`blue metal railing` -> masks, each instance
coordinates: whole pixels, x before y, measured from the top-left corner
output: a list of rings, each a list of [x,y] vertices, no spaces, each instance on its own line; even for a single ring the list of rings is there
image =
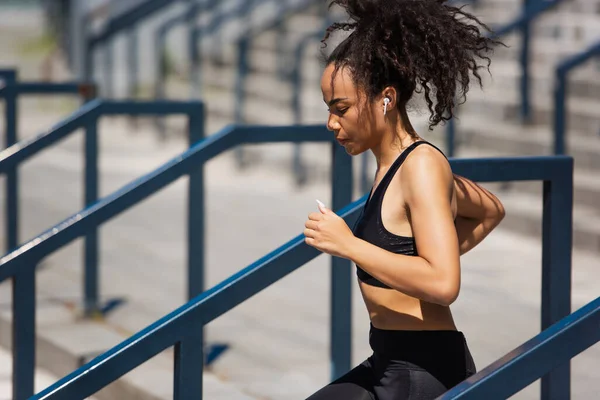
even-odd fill
[[[252,27],[246,31],[237,44],[238,50],[238,61],[237,88],[235,109],[236,121],[239,123],[243,122],[243,111],[245,104],[245,83],[249,73],[249,64],[248,60],[249,54],[249,50],[253,37],[267,30],[278,27],[292,13],[297,12],[305,9],[318,2],[318,0],[300,0],[289,3],[281,3],[276,17],[268,24],[257,29]]]
[[[244,110],[246,102],[246,81],[250,71],[249,60],[249,55],[251,42],[255,36],[270,29],[281,27],[287,17],[292,13],[301,11],[306,9],[314,4],[318,3],[318,0],[300,0],[288,3],[281,2],[276,17],[268,24],[257,29],[251,26],[237,43],[238,53],[238,66],[236,80],[236,89],[234,119],[238,123],[245,123]],[[244,165],[243,149],[241,147],[236,150],[236,159],[240,168]],[[299,163],[298,169],[294,169],[297,180],[301,181],[304,170]],[[300,154],[294,156],[295,163],[300,161]],[[298,144],[295,148],[299,149]],[[297,149],[296,153],[300,152]]]
[[[176,400],[187,398],[202,399],[202,365],[202,327],[239,304],[318,256],[320,252],[305,244],[303,235],[299,235],[284,245],[260,259],[90,362],[37,395],[33,399],[60,399],[83,398],[92,394],[170,346],[175,345],[174,392]],[[544,186],[542,281],[542,331],[571,313],[571,264],[573,180],[573,159],[565,156],[542,157],[471,159],[451,160],[453,171],[477,181],[543,180]],[[193,164],[202,162],[237,143],[248,141],[261,142],[268,138],[280,140],[302,127],[277,128],[279,135],[258,129],[243,128],[238,131],[227,129],[199,143],[176,160],[157,171],[141,179],[133,188],[123,190],[112,197],[81,213],[78,221],[68,220],[55,232],[49,231],[22,253],[7,256],[7,261],[0,260],[0,279],[19,270],[25,274],[34,268],[19,267],[15,261],[37,251],[45,253],[72,240],[118,212],[123,204],[131,204],[135,198],[147,195],[179,176]],[[350,264],[344,260],[334,257],[333,261],[342,264],[333,266],[332,293],[332,379],[344,373],[350,368]],[[367,196],[344,207],[340,207],[351,195],[351,171],[347,156],[340,146],[335,146],[334,165],[334,210],[351,225],[364,205]],[[553,398],[568,399],[570,371],[569,366],[562,365],[549,372],[543,379],[543,387],[550,390],[545,394]],[[322,140],[326,136],[313,130],[302,134]],[[344,172],[341,183],[335,173]]]
[[[189,120],[189,142],[193,143],[203,137],[202,105],[197,102],[138,102],[94,100],[88,103],[64,120],[47,131],[33,138],[16,143],[0,152],[0,174],[16,173],[18,166],[43,150],[62,140],[81,128],[85,128],[85,147],[84,206],[93,205],[98,199],[98,149],[97,126],[99,120],[102,116],[119,115],[169,115],[180,114],[187,115]],[[92,230],[85,235],[84,262],[84,310],[86,315],[90,316],[95,313],[101,312],[102,308],[99,304],[98,273],[98,231]],[[16,228],[18,224],[18,215],[12,209],[6,228],[12,246],[7,250],[12,251],[17,247],[18,241]],[[12,199],[11,208],[19,209],[17,180],[7,190],[7,198]],[[190,176],[190,185],[195,186],[202,185],[201,171]],[[196,218],[197,210],[193,210],[189,218]],[[195,288],[190,294],[189,299],[198,292]],[[191,259],[190,263],[195,263],[196,259]]]
[[[566,131],[566,109],[565,105],[567,89],[567,83],[568,73],[573,69],[579,66],[591,58],[600,55],[600,41],[580,53],[565,60],[558,65],[555,70],[554,105],[554,154],[566,154],[567,150],[565,137]]]
[[[156,32],[155,39],[156,58],[155,63],[157,71],[157,76],[155,82],[155,97],[161,99],[165,97],[165,81],[167,77],[166,64],[166,38],[169,32],[179,25],[185,23],[188,25],[188,30],[190,37],[195,25],[196,20],[200,12],[215,6],[219,0],[208,0],[202,3],[191,2],[186,10],[182,13],[168,20],[159,27]],[[191,66],[191,56],[189,62]]]
[[[507,399],[553,369],[562,365],[568,364],[571,359],[596,343],[600,340],[600,297],[564,318],[514,350],[438,398],[438,400],[458,399],[462,400],[497,399]],[[555,396],[549,393],[547,398],[558,399],[569,399],[566,389],[563,393],[566,397]]]
[[[245,14],[249,13],[252,7],[256,5],[273,1],[271,0],[241,0],[235,7],[229,10],[219,12],[211,19],[207,26],[203,26],[199,25],[192,29],[190,36],[189,58],[191,61],[192,97],[199,97],[203,91],[201,64],[202,64],[201,53],[198,48],[200,39],[206,37],[213,35],[218,32],[222,25],[229,21],[242,18]],[[219,3],[217,1],[212,3]]]
[[[85,103],[95,97],[96,87],[92,84],[76,82],[53,83],[47,82],[17,82],[17,70],[0,70],[0,78],[3,84],[0,88],[0,97],[5,103],[5,140],[4,147],[8,148],[18,142],[18,100],[21,95],[45,95],[74,94],[80,96]],[[12,168],[4,171],[6,175],[6,200],[5,207],[6,229],[6,239],[5,248],[7,252],[13,250],[18,244],[19,231],[18,226],[19,205],[18,200],[18,177],[16,169]]]
[[[521,42],[520,62],[521,68],[520,91],[520,114],[521,120],[524,124],[530,120],[530,95],[529,84],[530,80],[529,75],[530,33],[530,24],[538,17],[560,4],[564,0],[524,0],[523,7],[520,15],[511,22],[495,30],[491,33],[490,37],[497,39],[518,29],[522,31]],[[453,157],[455,153],[456,141],[456,134],[455,117],[447,121],[446,140],[446,152],[448,156]]]
[[[326,29],[333,21],[330,14],[325,10],[326,14],[321,29],[316,31],[307,33],[297,44],[294,50],[292,66],[290,77],[293,86],[292,93],[292,107],[295,124],[301,124],[303,119],[302,112],[301,98],[302,92],[302,81],[301,70],[302,60],[307,46],[311,43],[322,38]],[[295,146],[294,149],[292,162],[297,184],[302,186],[306,181],[306,170],[302,161],[301,146]],[[367,192],[369,184],[366,174],[367,169],[367,153],[360,157],[362,161],[361,170],[361,174],[359,186],[361,194]]]
[[[84,52],[82,63],[83,79],[88,81],[93,79],[94,73],[94,69],[93,56],[96,49],[100,46],[104,45],[105,55],[105,62],[104,69],[106,82],[104,86],[105,91],[104,95],[110,98],[112,86],[112,49],[110,40],[117,34],[125,31],[129,32],[130,48],[135,50],[128,55],[135,58],[137,53],[136,25],[142,20],[149,17],[159,11],[163,8],[173,4],[173,0],[147,0],[136,7],[128,11],[122,15],[109,21],[102,31],[96,34],[86,34]],[[129,62],[129,78],[134,79],[137,75],[137,71],[133,70],[138,64]]]
[[[14,400],[21,400],[29,397],[33,392],[33,376],[35,356],[35,270],[41,259],[77,238],[96,231],[100,225],[165,187],[185,174],[190,175],[188,242],[188,291],[190,299],[204,291],[204,188],[202,178],[202,168],[204,163],[219,154],[243,143],[263,143],[307,141],[332,143],[334,149],[333,172],[333,193],[332,206],[336,209],[350,202],[352,193],[351,160],[341,147],[334,144],[333,139],[323,126],[273,127],[242,127],[230,126],[218,133],[196,143],[187,151],[161,167],[120,190],[98,201],[0,259],[0,282],[13,278],[13,374]],[[335,323],[332,327],[333,349],[334,371],[340,372],[348,369],[350,364],[351,269],[348,261],[334,257],[332,261],[332,286],[335,294],[332,299],[332,313]],[[200,381],[193,368],[190,373],[188,362],[202,361],[202,349],[193,347],[185,353],[189,355],[200,355],[182,361],[179,355],[177,363],[184,363],[175,369],[193,382],[193,388]],[[190,103],[190,109],[193,120],[190,124],[190,129],[197,133],[202,131],[203,114],[201,105]],[[202,324],[193,323],[186,335],[193,332],[192,342],[196,344],[202,343]],[[124,112],[123,107],[112,102],[101,105],[105,113]],[[291,260],[291,265],[304,263],[303,259]],[[189,380],[178,377],[177,382],[181,378],[185,384],[190,384]],[[181,387],[181,394],[190,388]]]

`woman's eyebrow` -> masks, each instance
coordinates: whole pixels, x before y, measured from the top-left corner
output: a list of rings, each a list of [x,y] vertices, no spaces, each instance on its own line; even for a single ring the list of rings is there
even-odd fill
[[[344,98],[336,98],[332,100],[328,103],[328,106],[331,107],[337,103],[343,100],[347,100],[348,98],[346,97]]]

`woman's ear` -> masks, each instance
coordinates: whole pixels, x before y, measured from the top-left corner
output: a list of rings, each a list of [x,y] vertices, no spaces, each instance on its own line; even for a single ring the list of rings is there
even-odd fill
[[[397,104],[397,92],[395,88],[390,86],[391,87],[386,87],[382,92],[382,101],[386,101],[387,103],[387,111],[392,110],[396,108]],[[389,102],[384,99],[389,99]]]

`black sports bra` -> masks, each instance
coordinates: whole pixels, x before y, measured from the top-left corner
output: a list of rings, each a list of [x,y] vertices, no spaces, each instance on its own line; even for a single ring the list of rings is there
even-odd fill
[[[391,233],[384,227],[381,216],[382,202],[386,191],[393,177],[409,154],[417,147],[423,144],[427,144],[435,148],[443,154],[441,150],[432,144],[426,141],[419,141],[412,144],[401,153],[390,167],[365,204],[363,210],[354,227],[353,232],[355,236],[393,253],[414,256],[418,255],[414,237],[401,236]],[[359,280],[369,285],[385,288],[390,288],[363,270],[357,264],[357,275]]]

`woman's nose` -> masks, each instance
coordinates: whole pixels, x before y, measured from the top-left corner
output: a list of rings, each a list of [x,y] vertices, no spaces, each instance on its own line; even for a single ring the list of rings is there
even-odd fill
[[[330,114],[326,125],[328,130],[331,131],[335,131],[339,129],[339,124],[335,116],[331,114]]]

